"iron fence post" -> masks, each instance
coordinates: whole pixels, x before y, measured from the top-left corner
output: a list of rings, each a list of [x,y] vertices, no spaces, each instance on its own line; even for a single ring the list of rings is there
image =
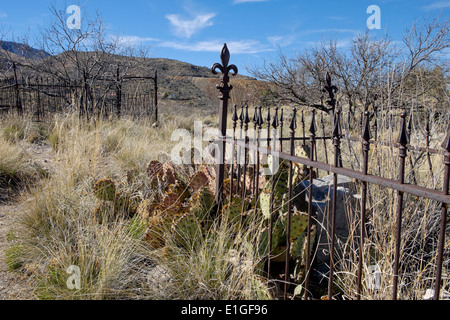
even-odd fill
[[[271,172],[271,180],[270,178],[271,183],[270,206],[269,229],[269,241],[268,239],[269,244],[268,265],[268,273],[270,276],[271,272],[271,253],[273,249],[272,246],[272,237],[273,227],[274,193],[275,188],[274,184],[275,184],[274,178],[275,172]],[[274,118],[271,125],[274,131],[273,144],[273,149],[271,150],[275,150],[276,146],[276,132],[279,125],[278,114],[278,107],[275,107],[275,113]],[[273,170],[273,167],[271,167],[270,170]]]
[[[233,87],[229,83],[229,72],[233,71],[232,75],[238,75],[238,68],[234,65],[229,65],[230,53],[225,43],[220,55],[221,63],[223,64],[215,63],[211,68],[212,74],[218,74],[217,69],[222,73],[220,80],[222,82],[216,86],[220,93],[219,100],[220,98],[219,117],[219,128],[221,136],[219,139],[219,154],[217,158],[216,181],[215,202],[219,209],[223,204],[223,188],[225,164],[225,143],[223,139],[226,135],[226,134],[228,103],[230,96],[230,92]]]
[[[438,251],[437,264],[435,285],[434,294],[434,300],[439,300],[440,290],[442,269],[444,249],[445,243],[445,232],[447,220],[447,209],[448,205],[446,203],[442,203],[441,215],[440,219],[440,229]],[[442,146],[444,149],[444,163],[445,167],[443,183],[443,193],[448,196],[449,192],[449,188],[450,166],[450,127],[447,132],[446,138],[442,144]]]
[[[284,295],[284,299],[287,300],[287,291],[289,286],[290,278],[290,265],[289,261],[290,247],[290,233],[291,227],[292,205],[292,193],[293,185],[292,187],[293,179],[293,166],[292,161],[289,161],[289,169],[288,192],[288,204],[286,236],[286,250],[285,255],[286,259],[285,264],[285,274]],[[289,127],[290,131],[290,153],[292,157],[294,154],[294,144],[295,130],[297,129],[296,112],[297,112],[296,108],[293,108],[293,113],[291,123]]]
[[[360,242],[359,246],[358,267],[357,294],[357,300],[361,299],[362,272],[363,266],[364,247],[365,233],[365,224],[366,210],[367,188],[367,182],[363,181],[362,183],[361,196],[361,206],[360,229]],[[370,148],[370,128],[369,124],[370,120],[368,110],[365,113],[365,121],[364,130],[362,133],[362,140],[363,162],[363,174],[367,176],[368,170],[368,155]]]
[[[402,215],[403,207],[403,198],[404,192],[400,191],[398,192],[397,207],[396,234],[395,251],[394,263],[393,286],[393,300],[397,300],[399,269],[400,254],[401,234]],[[405,169],[405,159],[407,155],[407,151],[408,137],[406,127],[406,112],[403,112],[401,116],[402,120],[402,126],[398,141],[400,145],[399,150],[399,155],[400,161],[398,178],[400,183],[403,184],[404,183]]]
[[[331,223],[331,233],[330,256],[330,269],[329,273],[328,294],[328,299],[332,300],[333,289],[334,275],[335,237],[336,220],[337,192],[337,182],[338,176],[335,172],[333,175],[333,198],[332,202]],[[339,162],[340,152],[340,109],[335,112],[334,122],[333,140],[334,150],[334,166],[338,168],[340,161]]]
[[[311,237],[312,227],[313,195],[313,191],[314,171],[312,165],[309,168],[309,175],[308,198],[308,221],[307,228],[306,251],[306,264],[305,268],[306,272],[305,281],[305,290],[304,297],[305,301],[308,297],[311,268]],[[310,160],[314,162],[314,156],[316,140],[315,109],[313,109],[311,123],[309,131],[310,131]]]

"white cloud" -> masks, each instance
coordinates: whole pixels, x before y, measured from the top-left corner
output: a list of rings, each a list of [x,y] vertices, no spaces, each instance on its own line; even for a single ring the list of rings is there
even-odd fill
[[[290,35],[286,36],[270,36],[267,38],[270,43],[274,46],[280,46],[282,47],[291,45],[295,40],[295,35]]]
[[[7,18],[8,15],[5,13],[0,11],[0,18]]]
[[[194,43],[184,43],[171,41],[167,41],[159,43],[159,46],[163,47],[167,47],[179,50],[191,51],[196,52],[220,52],[223,47],[223,42],[215,40],[213,41],[202,41]],[[252,54],[262,52],[273,51],[273,49],[263,45],[259,42],[254,40],[243,40],[239,41],[232,41],[226,42],[229,49],[232,54]]]
[[[426,11],[427,10],[431,10],[440,9],[450,8],[450,1],[436,1],[438,2],[434,2],[429,5],[425,6]]]
[[[171,23],[175,30],[175,34],[181,37],[188,38],[202,29],[213,25],[213,22],[211,20],[215,15],[213,12],[208,14],[203,14],[197,15],[194,19],[190,20],[184,19],[179,16],[174,14],[166,15],[166,17]]]
[[[112,36],[112,38],[116,40],[119,43],[117,44],[126,45],[136,45],[141,44],[145,42],[155,41],[159,41],[159,39],[149,37],[129,36]]]
[[[251,2],[265,2],[270,0],[234,0],[233,3],[233,4],[237,4]]]

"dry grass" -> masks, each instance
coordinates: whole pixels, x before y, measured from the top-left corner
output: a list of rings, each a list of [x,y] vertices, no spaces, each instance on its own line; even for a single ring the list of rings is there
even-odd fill
[[[175,141],[170,141],[173,131],[181,128],[193,132],[193,121],[202,119],[194,116],[166,115],[159,126],[154,126],[151,120],[115,119],[88,122],[80,120],[76,115],[56,116],[44,126],[34,127],[31,121],[3,120],[1,126],[3,134],[0,138],[0,176],[23,184],[33,180],[28,192],[22,197],[20,223],[13,232],[7,254],[9,268],[26,274],[35,280],[37,296],[42,299],[260,299],[274,298],[267,281],[258,272],[259,262],[254,251],[255,237],[259,229],[258,224],[247,230],[235,230],[227,223],[220,223],[201,240],[187,250],[180,249],[168,239],[166,248],[158,250],[151,249],[142,238],[147,222],[137,217],[133,219],[117,214],[110,223],[99,224],[93,214],[100,201],[92,194],[93,185],[99,178],[109,178],[120,182],[120,191],[126,192],[138,202],[153,195],[154,191],[148,184],[145,168],[150,160],[167,157]],[[400,289],[400,299],[421,299],[426,289],[433,288],[436,254],[436,244],[440,206],[430,201],[406,196],[404,203]],[[368,197],[368,235],[364,252],[363,299],[390,299],[397,193],[370,185]],[[357,244],[350,241],[344,244],[345,255],[338,265],[336,289],[349,298],[355,298]],[[370,173],[395,179],[398,165],[396,149],[371,146]],[[55,152],[51,172],[42,175],[20,146],[22,142],[50,144]],[[425,157],[413,153],[415,163],[415,178],[420,185],[439,189],[443,168],[441,156],[431,156],[434,176],[430,176]],[[344,138],[342,142],[344,163],[357,169],[361,166],[360,144],[347,145]],[[81,271],[81,290],[69,290],[66,282],[69,276],[67,267],[77,265]],[[375,264],[379,269],[382,281],[380,290],[373,290],[367,286],[370,270]],[[380,129],[386,142],[398,133]],[[444,287],[448,286],[448,263],[444,270]],[[407,181],[412,182],[411,167],[407,160]],[[210,124],[216,124],[216,117],[209,116],[203,119]],[[324,161],[321,142],[318,142],[319,160]],[[328,159],[332,159],[332,145],[328,144]],[[435,133],[435,141],[443,138]],[[352,231],[356,237],[358,225]],[[131,172],[135,179],[128,180]],[[287,111],[284,119],[290,119]]]
[[[36,285],[36,296],[41,299],[163,299],[265,298],[269,297],[266,287],[256,275],[252,264],[246,269],[230,267],[230,253],[235,252],[239,257],[250,261],[255,253],[246,246],[240,246],[240,242],[229,243],[230,232],[225,225],[219,227],[197,246],[188,251],[179,250],[169,239],[166,254],[160,255],[144,242],[146,221],[137,216],[131,219],[125,215],[117,214],[107,223],[99,223],[95,218],[94,212],[100,201],[92,193],[94,182],[104,177],[120,182],[119,191],[125,192],[138,202],[155,192],[147,185],[146,166],[150,160],[156,159],[165,153],[170,153],[172,131],[181,128],[192,129],[193,118],[167,118],[163,127],[154,127],[150,120],[139,121],[128,119],[91,122],[80,121],[76,115],[55,116],[49,123],[47,143],[54,148],[53,171],[46,177],[42,177],[23,197],[21,204],[23,212],[19,218],[19,223],[12,232],[7,254],[10,269],[33,278]],[[70,290],[66,283],[70,275],[66,269],[73,265],[81,269],[81,290]],[[9,148],[5,154],[21,157],[14,143],[2,144],[2,148]],[[134,173],[134,179],[129,180],[129,172]],[[1,126],[9,126],[6,119]],[[15,158],[10,163],[21,163]],[[26,167],[21,168],[21,172],[25,173]]]

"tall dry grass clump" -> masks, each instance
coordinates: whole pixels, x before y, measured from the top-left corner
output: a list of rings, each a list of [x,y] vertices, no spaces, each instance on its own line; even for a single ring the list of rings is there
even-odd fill
[[[19,218],[19,225],[12,229],[7,257],[10,269],[25,273],[35,281],[37,297],[41,299],[159,299],[245,299],[268,298],[269,294],[265,283],[255,272],[255,255],[249,241],[237,241],[229,226],[223,224],[208,235],[194,247],[181,251],[174,240],[169,238],[163,254],[151,248],[145,240],[146,220],[133,213],[138,204],[156,192],[148,182],[146,167],[150,160],[168,157],[172,145],[171,136],[173,131],[180,128],[193,131],[193,119],[169,118],[163,127],[154,126],[150,120],[117,119],[89,121],[81,120],[77,115],[57,115],[49,122],[47,142],[55,152],[51,173],[38,181],[22,199],[23,211]],[[125,195],[129,204],[118,208],[113,202],[100,200],[93,188],[100,179],[116,182],[116,195]],[[73,271],[72,265],[80,269],[80,290],[72,290],[67,282]],[[245,261],[245,268],[233,260]],[[18,154],[15,149],[6,154]]]

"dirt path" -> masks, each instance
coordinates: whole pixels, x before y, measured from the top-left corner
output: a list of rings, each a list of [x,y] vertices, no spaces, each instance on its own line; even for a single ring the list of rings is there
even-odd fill
[[[32,300],[37,298],[33,292],[33,279],[21,272],[13,272],[9,271],[5,259],[5,250],[8,246],[8,242],[7,238],[9,233],[17,228],[17,220],[22,211],[20,202],[12,200],[0,202],[0,300]],[[47,170],[51,170],[54,153],[50,146],[44,145],[39,145],[27,143],[21,143],[21,147],[29,156],[35,164]]]

